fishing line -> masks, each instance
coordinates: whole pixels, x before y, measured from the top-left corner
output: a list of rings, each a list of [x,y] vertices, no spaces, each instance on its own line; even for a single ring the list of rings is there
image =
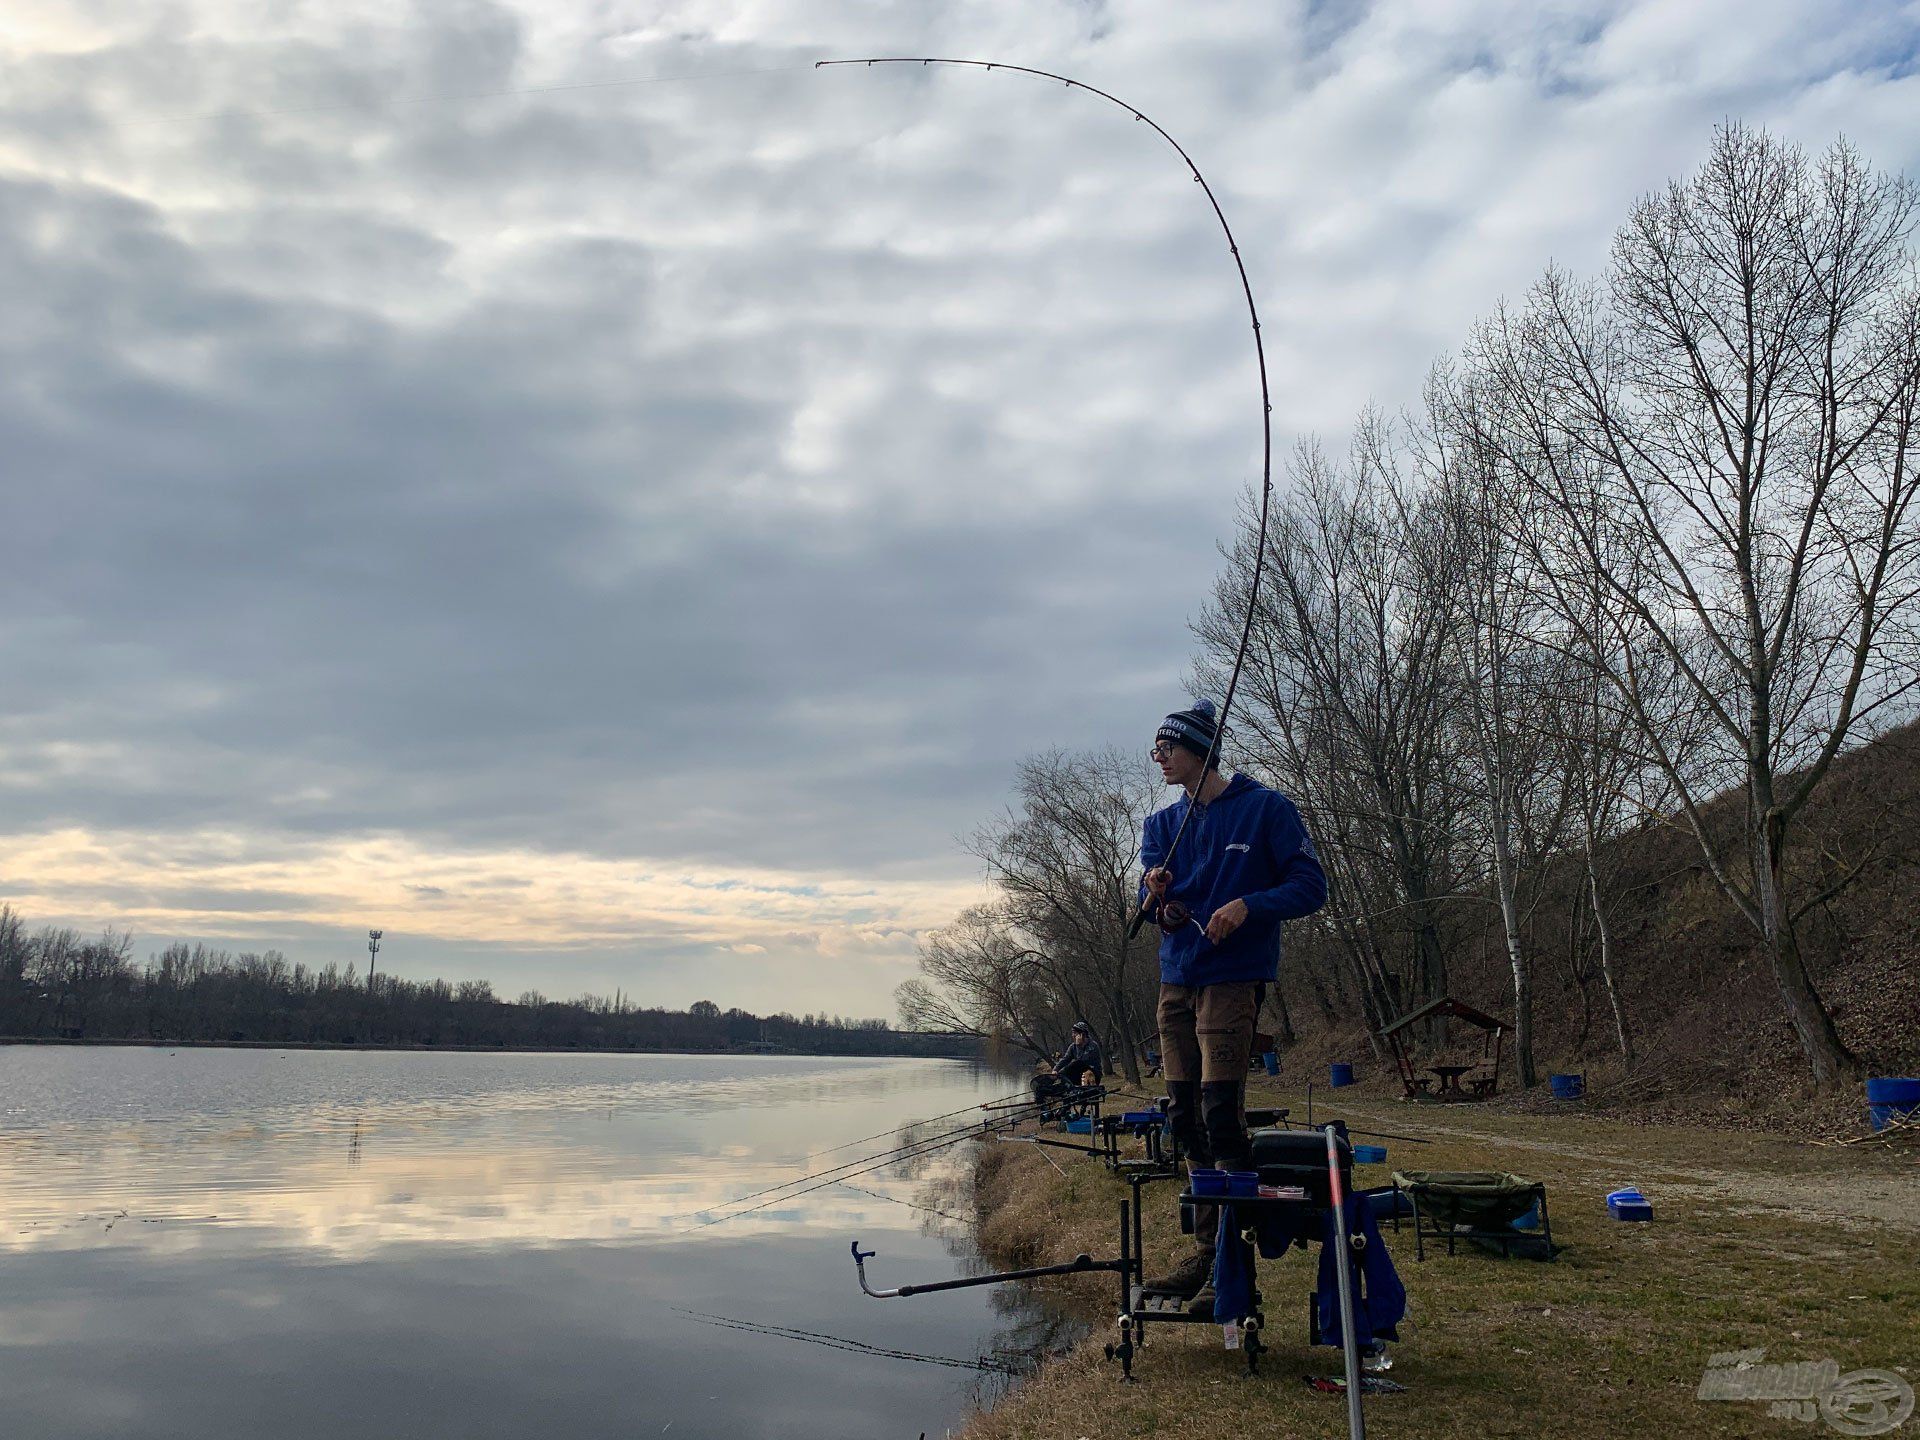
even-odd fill
[[[837,1181],[838,1186],[872,1198],[891,1202],[954,1222],[971,1224],[973,1220],[969,1217],[958,1215],[899,1197],[873,1191],[846,1181]]]
[[[1203,781],[1217,758],[1249,649],[1259,598],[1272,491],[1272,402],[1260,323],[1251,284],[1238,246],[1215,193],[1190,155],[1169,132],[1134,106],[1104,90],[1059,74],[1025,66],[977,60],[934,57],[876,57],[818,61],[814,68],[854,65],[944,65],[1006,71],[1046,79],[1094,95],[1133,115],[1135,121],[1147,124],[1173,148],[1204,192],[1225,237],[1238,274],[1252,326],[1261,390],[1263,443],[1263,465],[1253,570],[1241,634],[1213,737],[1203,762]],[[1190,801],[1160,866],[1169,869],[1193,816],[1204,807],[1195,794]],[[1136,935],[1151,912],[1144,898],[1129,925],[1128,938]]]
[[[1018,1376],[1027,1372],[1012,1361],[985,1354],[972,1359],[941,1356],[877,1346],[828,1334],[725,1317],[675,1307],[675,1311],[699,1323],[800,1341],[879,1357],[899,1359],[942,1366]]]

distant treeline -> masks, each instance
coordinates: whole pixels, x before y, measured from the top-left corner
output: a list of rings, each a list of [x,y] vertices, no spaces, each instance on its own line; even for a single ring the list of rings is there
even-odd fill
[[[235,953],[198,944],[175,943],[138,965],[130,936],[109,930],[90,940],[71,929],[45,927],[31,932],[11,907],[0,905],[0,1037],[81,1040],[146,1040],[175,1042],[465,1046],[600,1050],[709,1051],[768,1048],[808,1054],[974,1056],[981,1048],[974,1037],[894,1030],[884,1020],[781,1013],[767,1018],[701,1000],[685,1011],[636,1006],[623,996],[552,1000],[531,989],[512,1001],[500,1000],[488,981],[415,981],[388,975],[356,980],[353,966],[314,969],[273,950]]]

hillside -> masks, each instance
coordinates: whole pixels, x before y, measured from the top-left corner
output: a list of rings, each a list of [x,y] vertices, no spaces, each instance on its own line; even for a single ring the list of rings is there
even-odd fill
[[[1592,1108],[1653,1119],[1688,1119],[1816,1132],[1858,1125],[1863,1104],[1857,1085],[1831,1095],[1815,1094],[1756,938],[1715,886],[1688,831],[1663,822],[1619,839],[1620,898],[1614,911],[1617,974],[1637,1052],[1631,1071],[1622,1063],[1596,965],[1580,876],[1572,867],[1547,879],[1532,917],[1535,1053],[1538,1072],[1585,1071]],[[1801,920],[1798,930],[1809,967],[1846,1043],[1873,1075],[1920,1074],[1920,725],[1919,721],[1840,758],[1807,814],[1792,864],[1800,896],[1810,897],[1856,873]],[[1454,995],[1503,1019],[1512,1019],[1512,979],[1491,906],[1455,906],[1451,963]],[[1387,1061],[1375,1059],[1363,1028],[1326,1024],[1295,979],[1286,996],[1300,1038],[1287,1060],[1297,1080],[1334,1058],[1354,1061],[1370,1091],[1398,1093]],[[1716,825],[1737,825],[1741,797],[1721,796],[1710,813]],[[1515,1081],[1509,1064],[1500,1082],[1514,1104]]]

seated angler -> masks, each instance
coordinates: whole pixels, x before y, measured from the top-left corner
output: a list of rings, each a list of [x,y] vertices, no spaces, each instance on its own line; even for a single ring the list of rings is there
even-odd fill
[[[1085,1084],[1099,1084],[1104,1074],[1102,1051],[1085,1020],[1076,1020],[1071,1027],[1071,1043],[1051,1069],[1038,1074],[1031,1083],[1035,1099],[1043,1099]]]
[[[1278,975],[1281,922],[1316,912],[1326,899],[1326,879],[1294,802],[1240,773],[1227,780],[1219,771],[1219,738],[1212,703],[1200,699],[1192,709],[1166,717],[1152,750],[1166,783],[1186,792],[1175,803],[1147,816],[1142,843],[1143,899],[1162,929],[1158,1018],[1171,1128],[1193,1168],[1252,1169],[1251,1144],[1244,1120],[1244,1091],[1258,1016],[1268,986]],[[1218,1207],[1206,1207],[1196,1223],[1194,1250],[1165,1275],[1146,1282],[1144,1289],[1211,1307],[1210,1282]]]

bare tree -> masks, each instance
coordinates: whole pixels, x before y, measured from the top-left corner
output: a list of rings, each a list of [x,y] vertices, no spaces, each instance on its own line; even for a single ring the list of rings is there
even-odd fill
[[[1528,933],[1549,861],[1563,841],[1570,797],[1547,716],[1569,663],[1562,647],[1542,642],[1547,619],[1526,548],[1514,543],[1512,516],[1523,507],[1523,483],[1494,432],[1500,416],[1474,374],[1460,375],[1443,362],[1428,377],[1425,421],[1415,436],[1426,482],[1417,496],[1402,502],[1410,553],[1422,567],[1429,592],[1449,610],[1447,664],[1461,700],[1456,709],[1464,739],[1461,749],[1477,779],[1474,832],[1484,844],[1485,873],[1498,914],[1514,996],[1516,1069],[1523,1088],[1536,1084],[1531,958]],[[1437,515],[1433,525],[1411,523],[1416,505]]]
[[[1159,786],[1144,757],[1111,750],[1078,754],[1053,751],[1023,759],[1015,779],[1016,806],[970,841],[1000,893],[1008,922],[1030,945],[1055,991],[1084,1013],[1102,1016],[1120,1070],[1138,1083],[1141,1043],[1152,1031],[1156,936],[1151,931],[1129,938],[1128,929],[1137,888],[1138,850],[1144,819],[1154,805]]]
[[[1370,1030],[1377,1030],[1419,998],[1441,995],[1447,989],[1448,953],[1439,912],[1453,885],[1451,836],[1457,805],[1449,712],[1454,702],[1443,661],[1448,617],[1408,549],[1394,457],[1383,420],[1363,415],[1347,465],[1336,469],[1315,442],[1298,447],[1290,467],[1291,492],[1272,522],[1264,561],[1269,579],[1242,682],[1238,752],[1274,778],[1301,808],[1329,874],[1330,902],[1322,916],[1345,959]],[[1197,627],[1205,665],[1223,665],[1232,654],[1254,559],[1250,531],[1233,547],[1214,601]]]
[[[1072,1020],[1058,1015],[1059,998],[1048,986],[1041,955],[1014,933],[1004,907],[990,904],[967,908],[949,925],[928,935],[919,946],[919,961],[923,976],[897,986],[894,997],[904,1025],[914,1029],[931,1029],[1007,1039],[1036,1056],[1053,1052]]]
[[[1920,533],[1916,533],[1916,418],[1920,418],[1920,314],[1906,241],[1916,201],[1909,181],[1872,172],[1852,148],[1839,142],[1816,162],[1764,134],[1733,124],[1717,132],[1708,161],[1691,181],[1644,199],[1616,240],[1611,285],[1604,294],[1550,271],[1518,321],[1496,320],[1486,335],[1493,372],[1541,440],[1535,495],[1607,590],[1591,645],[1653,760],[1667,776],[1714,879],[1762,940],[1782,1003],[1817,1081],[1830,1083],[1855,1067],[1802,961],[1794,923],[1817,898],[1787,895],[1784,868],[1798,818],[1844,745],[1882,726],[1920,680]],[[1651,647],[1674,669],[1709,726],[1712,764],[1678,752],[1661,716],[1648,713],[1633,662]],[[1710,822],[1701,775],[1735,780],[1746,800],[1736,846]],[[1637,557],[1629,571],[1609,567],[1622,552]],[[1582,462],[1570,471],[1553,460],[1572,451]]]

